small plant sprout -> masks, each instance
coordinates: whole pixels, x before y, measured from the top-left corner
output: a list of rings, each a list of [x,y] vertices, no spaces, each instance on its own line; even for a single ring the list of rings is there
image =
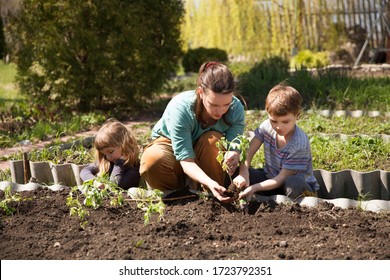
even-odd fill
[[[249,148],[249,139],[243,135],[239,135],[232,140],[233,141],[228,141],[224,136],[217,142],[218,154],[216,159],[222,167],[223,171],[227,172],[230,180],[230,185],[225,193],[227,196],[234,197],[236,201],[238,198],[239,190],[233,183],[232,177],[228,172],[229,169],[227,165],[224,161],[226,154],[230,151],[239,151],[240,155],[239,162],[245,161],[248,148]],[[247,203],[243,198],[239,202],[241,208],[243,209],[246,207]]]
[[[1,207],[4,211],[6,215],[13,215],[16,211],[17,210],[9,205],[12,203],[19,203],[21,200],[22,199],[19,193],[14,193],[16,194],[12,195],[12,186],[10,185],[4,189],[4,198],[1,202],[0,200],[0,209]]]
[[[146,190],[141,188],[138,188],[138,198],[136,199],[137,203],[137,207],[145,212],[144,215],[144,224],[147,225],[150,221],[152,215],[156,213],[160,214],[159,215],[159,218],[162,219],[165,209],[165,205],[162,199],[163,195],[163,192],[157,189],[150,190]]]
[[[371,196],[370,192],[364,193],[360,192],[358,195],[357,200],[358,204],[357,205],[357,209],[364,210],[366,210],[363,207],[363,202],[370,200]]]
[[[123,190],[118,187],[117,183],[110,180],[109,179],[107,174],[103,175],[103,176],[84,182],[80,189],[84,198],[83,203],[80,203],[80,198],[79,200],[81,194],[78,186],[73,187],[70,192],[67,199],[67,204],[70,208],[70,216],[78,216],[82,222],[81,226],[84,227],[86,224],[86,218],[89,214],[88,210],[84,209],[87,207],[94,209],[101,207],[108,198],[111,206],[121,206],[124,202],[123,194]]]

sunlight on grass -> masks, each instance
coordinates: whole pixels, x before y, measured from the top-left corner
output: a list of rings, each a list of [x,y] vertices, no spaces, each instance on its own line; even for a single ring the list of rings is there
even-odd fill
[[[4,100],[9,101],[19,99],[23,98],[22,97],[19,93],[19,91],[16,83],[15,82],[16,69],[16,65],[12,64],[4,64],[4,63],[0,61],[0,100]]]

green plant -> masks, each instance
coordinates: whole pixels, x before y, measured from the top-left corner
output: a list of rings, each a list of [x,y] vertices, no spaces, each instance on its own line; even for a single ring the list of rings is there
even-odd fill
[[[0,170],[0,182],[5,181],[11,181],[11,172],[9,168],[8,168],[4,170]]]
[[[298,53],[298,54],[292,58],[290,63],[290,67],[293,68],[299,69],[303,67],[310,68],[320,68],[325,66],[329,64],[328,56],[326,52],[313,52],[309,50],[303,50],[299,52]]]
[[[20,47],[14,49],[13,57],[18,64],[18,78],[21,92],[30,98],[35,104],[43,105],[44,109],[56,112],[59,107],[62,111],[77,107],[81,110],[86,111],[103,107],[105,101],[110,100],[105,104],[140,103],[143,97],[148,97],[157,90],[176,68],[181,53],[180,38],[180,22],[184,11],[182,1],[123,1],[119,0],[85,1],[55,0],[24,0],[20,6],[17,16],[11,17],[7,27],[8,35],[12,43]]]
[[[4,191],[4,198],[1,202],[0,200],[0,209],[1,207],[4,211],[6,215],[12,215],[14,214],[16,210],[14,207],[10,206],[11,203],[19,203],[22,199],[19,193],[14,193],[16,194],[12,195],[12,187],[11,185],[7,187],[6,187]]]
[[[224,163],[225,156],[227,153],[233,150],[240,152],[239,163],[245,161],[248,148],[249,148],[249,139],[244,135],[239,135],[232,140],[233,141],[228,141],[224,136],[217,142],[218,154],[216,159],[221,164],[222,168],[228,175],[230,180],[230,184],[224,194],[230,197],[233,197],[236,202],[240,191],[233,183],[232,177],[229,173],[229,168],[225,162]],[[242,198],[239,202],[239,204],[243,209],[247,202]]]
[[[205,62],[213,60],[218,61],[222,63],[226,63],[228,61],[228,57],[227,52],[221,49],[215,48],[208,48],[201,47],[194,49],[189,49],[184,55],[182,61],[182,65],[186,73],[191,72],[198,72],[201,65]]]
[[[137,207],[145,212],[144,215],[144,223],[145,225],[149,223],[152,215],[158,213],[160,219],[163,217],[165,209],[165,205],[162,199],[163,195],[163,192],[157,189],[150,190],[146,190],[141,188],[138,188],[137,193],[138,191],[137,200],[136,198],[137,206]]]
[[[370,192],[365,193],[359,192],[357,199],[358,204],[357,205],[357,209],[364,210],[362,205],[363,203],[364,202],[370,200],[371,196]]]
[[[84,227],[87,223],[86,218],[89,214],[88,208],[96,209],[104,205],[104,204],[108,199],[111,206],[119,206],[123,205],[124,201],[123,194],[123,190],[119,188],[116,182],[109,180],[108,175],[106,174],[102,176],[85,182],[84,182],[79,191],[79,186],[74,186],[69,193],[67,199],[67,205],[70,209],[70,215],[79,217],[81,221],[81,227]],[[81,197],[79,196],[84,196],[83,203],[80,202]]]
[[[239,162],[245,161],[246,157],[247,150],[249,147],[249,140],[246,136],[242,135],[237,135],[232,141],[228,141],[225,136],[223,137],[217,142],[218,154],[216,158],[222,167],[223,171],[227,172],[228,171],[228,167],[226,163],[224,162],[225,156],[228,152],[233,151],[239,151],[240,153]],[[229,174],[230,181],[232,184],[232,179],[230,175]]]

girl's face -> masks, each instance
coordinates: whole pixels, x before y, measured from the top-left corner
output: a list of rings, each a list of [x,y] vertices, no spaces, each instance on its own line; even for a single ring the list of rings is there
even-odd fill
[[[297,120],[297,116],[291,113],[286,114],[288,115],[280,116],[273,116],[269,114],[268,115],[272,128],[276,131],[278,135],[283,136],[288,136],[294,132],[295,126]]]
[[[233,93],[223,94],[214,93],[214,92],[208,89],[201,88],[200,93],[199,93],[202,100],[202,102],[207,113],[211,118],[215,120],[219,120],[228,110],[232,101],[233,97]]]
[[[114,162],[122,157],[122,151],[121,147],[108,147],[101,150],[100,151],[105,157],[108,161],[113,162]]]

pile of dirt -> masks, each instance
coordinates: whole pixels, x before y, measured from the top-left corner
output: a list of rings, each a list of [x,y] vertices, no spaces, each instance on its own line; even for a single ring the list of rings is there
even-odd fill
[[[139,209],[134,201],[128,200],[123,207],[106,206],[90,212],[87,225],[82,229],[78,217],[71,217],[66,202],[68,191],[54,191],[42,189],[20,193],[25,198],[17,207],[17,213],[12,216],[5,216],[3,210],[0,210],[0,259],[56,259],[60,260],[65,259],[185,259],[189,260],[206,259],[298,259],[302,260],[317,259],[365,259],[390,259],[390,248],[388,244],[390,236],[390,213],[375,213],[354,208],[342,209],[323,202],[316,207],[305,208],[297,204],[277,204],[272,201],[260,203],[251,203],[245,212],[233,205],[224,205],[213,199],[207,198],[195,198],[170,201],[167,205],[162,220],[155,214],[149,224],[144,224],[143,211]],[[4,199],[4,193],[0,190],[0,199]]]

